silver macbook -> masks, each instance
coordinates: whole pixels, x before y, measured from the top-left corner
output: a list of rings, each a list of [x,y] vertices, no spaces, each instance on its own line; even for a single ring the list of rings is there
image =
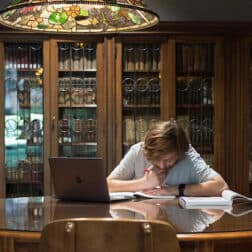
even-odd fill
[[[49,157],[49,162],[54,189],[54,193],[56,198],[67,201],[81,201],[104,202],[109,202],[117,200],[125,200],[131,198],[127,195],[121,195],[117,194],[109,195],[105,171],[102,158],[92,158],[70,157]]]

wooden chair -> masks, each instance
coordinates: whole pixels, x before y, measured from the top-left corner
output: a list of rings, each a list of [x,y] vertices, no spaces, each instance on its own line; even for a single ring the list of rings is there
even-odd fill
[[[77,219],[65,219],[52,222],[45,226],[42,232],[40,244],[40,252],[179,252],[180,248],[174,228],[169,223],[161,221],[124,219],[123,220],[103,218],[79,218]]]

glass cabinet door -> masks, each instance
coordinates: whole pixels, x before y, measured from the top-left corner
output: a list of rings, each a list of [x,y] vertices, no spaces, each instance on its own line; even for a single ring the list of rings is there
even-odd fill
[[[207,163],[212,166],[214,161],[214,136],[215,132],[214,125],[214,91],[213,87],[214,77],[214,44],[206,42],[200,43],[181,42],[176,44],[176,108],[177,120],[186,130],[190,138],[192,144],[202,155]]]
[[[160,71],[160,44],[158,43],[139,44],[133,43],[124,43],[122,49],[122,81],[121,87],[122,99],[122,141],[123,145],[122,150],[122,155],[124,155],[132,145],[139,141],[143,141],[146,132],[156,121],[160,119],[160,92],[161,88]]]
[[[5,81],[5,139],[4,137],[5,145],[6,193],[7,197],[20,196],[43,195],[43,134],[44,136],[43,127],[43,64],[42,60],[43,51],[41,43],[4,43]]]
[[[97,156],[97,120],[96,83],[96,43],[86,43],[82,42],[74,43],[67,42],[67,43],[60,42],[58,45],[58,84],[57,88],[58,98],[58,156],[88,156],[90,157]]]

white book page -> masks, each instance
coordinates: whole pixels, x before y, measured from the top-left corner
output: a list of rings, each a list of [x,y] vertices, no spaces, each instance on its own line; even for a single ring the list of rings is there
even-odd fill
[[[225,190],[222,192],[222,196],[226,199],[230,200],[231,201],[236,200],[234,199],[245,200],[252,201],[252,198],[250,198],[248,197],[238,193],[231,190]]]
[[[214,206],[221,205],[231,205],[232,203],[233,202],[229,200],[224,198],[225,197],[181,197],[180,196],[179,201],[183,206],[211,206],[216,205]]]
[[[115,198],[119,197],[118,198],[122,197],[123,199],[123,197],[127,198],[131,199],[129,198],[133,198],[135,197],[133,192],[111,192],[109,193],[110,197]]]
[[[165,195],[151,194],[147,194],[143,192],[135,192],[134,195],[140,197],[148,198],[153,199],[172,199],[176,198],[176,196],[170,195]]]

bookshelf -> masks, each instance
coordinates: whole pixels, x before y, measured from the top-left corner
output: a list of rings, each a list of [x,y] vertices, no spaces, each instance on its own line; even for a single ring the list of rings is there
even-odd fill
[[[174,24],[170,34],[165,25],[160,28],[164,30],[120,34],[107,36],[99,35],[86,36],[35,35],[19,33],[0,33],[0,81],[5,84],[0,86],[0,119],[5,123],[0,124],[0,195],[4,197],[9,190],[17,185],[29,194],[48,194],[52,193],[49,164],[47,160],[49,156],[98,156],[103,157],[107,173],[113,169],[132,144],[142,140],[145,132],[157,120],[168,120],[171,116],[180,121],[188,131],[194,145],[210,165],[223,175],[233,189],[243,194],[247,194],[249,164],[247,151],[251,156],[251,148],[247,146],[249,135],[247,118],[251,127],[250,113],[246,108],[244,86],[247,82],[251,83],[251,42],[248,50],[244,50],[241,37],[230,37],[226,35],[226,25],[216,32],[215,26],[209,27],[210,31],[202,24],[194,31],[195,25],[190,31],[188,23],[184,29],[178,26],[179,34]],[[18,145],[23,156],[19,165],[15,165],[13,170],[5,168],[11,164],[6,158],[6,136],[14,129],[19,136],[22,131],[27,132],[22,137],[23,145]],[[16,81],[15,95],[12,100],[19,105],[10,104],[22,119],[5,118],[10,115],[5,111],[6,105],[6,85],[13,85],[10,81],[6,81],[6,76],[10,76],[13,71],[23,83]],[[32,183],[25,183],[27,166],[25,159],[32,160],[32,165],[27,165],[32,169],[42,171]],[[24,182],[16,183],[14,179],[21,165]],[[250,69],[250,74],[245,74],[245,69]],[[32,117],[36,113],[40,118]],[[245,61],[249,54],[249,62]],[[14,192],[7,195],[16,195]],[[21,195],[25,195],[19,190]]]
[[[61,42],[57,44],[58,48],[58,83],[57,88],[58,96],[58,135],[58,156],[97,156],[97,125],[96,110],[97,106],[96,101],[96,43],[89,43],[81,42],[71,43]]]
[[[4,79],[5,83],[4,86],[5,90],[4,101],[4,120],[5,124],[4,143],[5,148],[4,155],[5,165],[4,165],[6,181],[6,195],[9,197],[20,196],[43,195],[43,167],[44,159],[43,155],[44,149],[44,130],[43,126],[44,122],[43,95],[43,48],[42,43],[11,43],[4,43]]]
[[[157,42],[142,43],[128,42],[120,42],[117,46],[117,50],[121,55],[121,61],[117,60],[117,82],[120,83],[118,95],[117,119],[120,123],[120,125],[117,143],[118,148],[117,153],[117,160],[119,160],[128,150],[132,145],[140,141],[143,141],[145,133],[160,118],[161,77],[160,72],[160,59],[161,43]]]
[[[214,130],[215,126],[214,117],[214,90],[213,85],[215,73],[214,70],[214,43],[206,41],[204,42],[185,42],[176,42],[176,106],[177,120],[186,130],[192,144],[203,157],[210,166],[214,168]]]

